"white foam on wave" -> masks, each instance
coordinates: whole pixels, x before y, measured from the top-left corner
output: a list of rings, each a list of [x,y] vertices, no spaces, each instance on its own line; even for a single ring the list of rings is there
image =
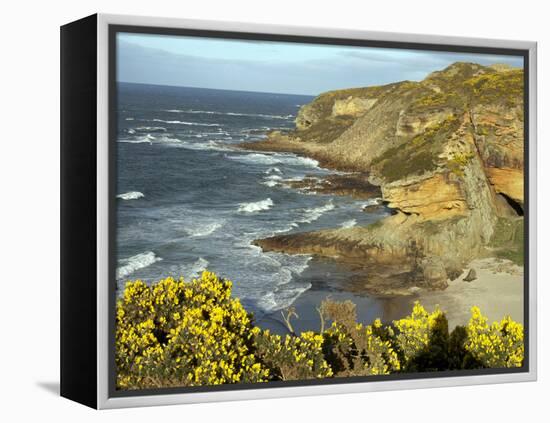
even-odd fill
[[[144,131],[156,131],[165,132],[166,130],[166,128],[158,126],[142,126],[134,128],[135,130],[143,132]]]
[[[227,158],[233,160],[245,163],[262,164],[269,165],[281,163],[282,162],[272,155],[261,154],[259,153],[252,153],[252,154],[233,156],[227,156]]]
[[[298,222],[303,223],[311,223],[317,220],[324,214],[329,211],[333,210],[335,207],[331,200],[325,205],[313,208],[308,208],[304,210],[302,218],[297,220]]]
[[[227,156],[227,158],[244,163],[247,163],[263,165],[271,165],[282,164],[294,166],[302,166],[314,168],[319,166],[319,161],[306,157],[301,157],[291,154],[270,154],[272,155],[257,153],[252,153],[243,155]]]
[[[265,171],[266,174],[277,173],[281,174],[283,172],[277,167],[271,167]]]
[[[285,120],[293,118],[294,116],[290,114],[288,115],[280,115],[262,114],[250,113],[228,112],[210,111],[189,109],[185,110],[179,109],[171,109],[169,110],[165,110],[165,112],[174,113],[202,114],[215,115],[234,116],[257,117],[272,119],[281,119]]]
[[[282,177],[278,175],[274,174],[269,174],[271,175],[266,176],[262,182],[261,183],[269,187],[274,187],[280,184],[280,182],[282,179]]]
[[[345,221],[340,224],[340,227],[345,229],[354,227],[357,223],[356,219],[353,219]]]
[[[373,198],[366,200],[363,204],[362,202],[361,209],[362,209],[366,207],[377,205],[379,205],[383,203],[383,199],[381,198]]]
[[[186,149],[200,151],[209,151],[207,150],[216,151],[233,151],[235,150],[226,144],[216,141],[212,140],[205,142],[193,142],[181,141],[177,140],[179,141],[173,145]]]
[[[192,228],[186,228],[186,232],[192,237],[202,237],[210,235],[223,226],[223,222],[214,222],[210,223],[201,224],[197,225]]]
[[[240,212],[249,213],[253,213],[270,209],[274,205],[273,201],[269,198],[255,202],[244,203],[240,203],[238,210]]]
[[[150,251],[138,254],[125,259],[120,260],[121,265],[117,268],[116,273],[116,279],[122,279],[133,273],[138,270],[149,266],[154,263],[162,260],[162,258],[156,256],[154,252]]]
[[[202,272],[206,269],[209,264],[208,260],[204,259],[203,257],[199,257],[196,261],[190,264],[186,264],[178,266],[171,266],[171,274],[178,278],[182,276],[188,281],[194,278],[199,277]]]
[[[132,192],[128,192],[121,194],[117,195],[117,198],[124,200],[133,200],[141,198],[145,197],[144,196],[144,194],[138,191],[130,191]]]
[[[274,287],[268,291],[263,291],[257,298],[258,307],[267,312],[271,312],[289,307],[301,294],[311,288],[311,284],[303,282],[297,281],[295,277],[300,275],[308,268],[310,260],[312,259],[312,255],[289,255],[281,253],[260,253],[260,257],[257,260],[264,262],[271,267],[273,272],[269,277],[269,282],[268,287]]]
[[[311,158],[305,157],[295,157],[295,160],[296,164],[305,165],[303,166],[312,167],[318,167],[319,163],[317,160]]]
[[[156,140],[156,137],[150,134],[146,134],[146,135],[131,139],[119,139],[118,142],[123,143],[139,144],[143,143],[147,143],[152,144],[152,142]]]
[[[267,293],[258,301],[258,305],[266,312],[272,312],[284,309],[290,307],[299,296],[304,292],[310,289],[312,285],[308,283],[301,286],[297,286],[290,288],[282,289]]]
[[[196,126],[215,127],[219,127],[222,125],[215,123],[206,123],[192,122],[176,120],[175,120],[174,120],[152,119],[153,122],[158,122],[171,124],[175,124],[191,126]]]

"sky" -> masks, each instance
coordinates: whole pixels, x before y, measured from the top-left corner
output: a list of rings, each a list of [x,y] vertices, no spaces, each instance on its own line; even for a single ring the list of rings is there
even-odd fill
[[[315,95],[328,90],[384,84],[406,80],[419,81],[435,70],[440,70],[457,61],[475,62],[484,65],[502,63],[517,67],[523,67],[523,57],[397,49],[306,44],[264,41],[234,40],[199,37],[125,33],[117,33],[117,81],[150,84],[279,93]]]

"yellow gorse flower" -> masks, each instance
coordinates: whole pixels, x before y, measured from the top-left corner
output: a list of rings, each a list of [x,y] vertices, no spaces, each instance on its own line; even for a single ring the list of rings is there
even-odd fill
[[[307,331],[300,334],[282,336],[254,326],[252,317],[244,308],[238,299],[231,296],[232,283],[206,271],[199,278],[188,282],[170,277],[150,285],[138,280],[127,283],[116,307],[116,344],[117,388],[122,389],[135,389],[174,386],[190,386],[264,382],[272,380],[288,380],[360,375],[382,375],[406,370],[408,363],[429,347],[438,323],[445,317],[439,308],[430,313],[416,302],[410,315],[387,326],[378,318],[371,324],[334,322],[322,333]],[[483,367],[517,367],[523,365],[524,351],[524,326],[507,317],[490,325],[477,307],[473,307],[463,347]]]

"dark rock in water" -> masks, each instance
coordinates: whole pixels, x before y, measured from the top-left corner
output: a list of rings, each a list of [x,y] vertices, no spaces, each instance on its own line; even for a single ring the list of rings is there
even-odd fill
[[[475,269],[470,269],[467,275],[463,280],[467,282],[470,282],[477,279],[477,278],[476,274]]]
[[[376,213],[378,212],[385,211],[385,207],[383,203],[379,202],[381,203],[371,204],[364,206],[362,210],[367,213]],[[393,208],[392,211],[393,213]]]
[[[381,192],[379,187],[371,184],[368,180],[368,174],[364,173],[356,173],[341,175],[329,175],[322,180],[317,177],[307,176],[303,179],[298,181],[288,181],[287,185],[295,189],[300,189],[321,194],[348,195],[357,199],[369,199],[381,196]]]

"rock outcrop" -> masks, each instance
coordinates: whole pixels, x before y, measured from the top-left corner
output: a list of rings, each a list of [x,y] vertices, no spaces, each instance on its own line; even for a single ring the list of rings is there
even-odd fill
[[[523,215],[524,119],[522,70],[499,66],[487,67],[470,63],[456,63],[443,70],[430,74],[425,80],[418,82],[407,81],[384,86],[335,91],[322,94],[309,104],[302,107],[296,119],[296,131],[273,134],[268,140],[248,145],[247,148],[290,151],[314,157],[326,166],[368,174],[369,183],[380,186],[383,199],[396,214],[367,227],[344,229],[282,236],[257,241],[262,248],[295,253],[314,253],[359,263],[372,274],[388,274],[387,267],[400,263],[394,274],[402,288],[404,273],[409,284],[438,288],[445,287],[447,278],[459,275],[464,263],[487,252],[496,231],[498,219],[516,219]],[[383,287],[373,284],[371,276],[366,289],[384,293]],[[383,285],[392,286],[392,277],[378,280]]]

